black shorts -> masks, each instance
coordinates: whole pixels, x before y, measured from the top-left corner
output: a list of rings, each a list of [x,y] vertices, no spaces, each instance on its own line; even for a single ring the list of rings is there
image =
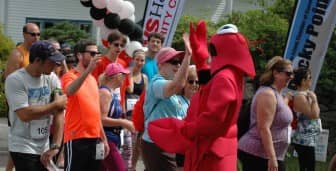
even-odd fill
[[[178,154],[177,152],[176,157],[176,163],[178,167],[183,167],[184,166],[185,156],[186,155]]]
[[[41,155],[22,153],[14,152],[10,152],[11,157],[15,166],[15,170],[18,171],[47,171],[47,170],[43,165],[40,160]]]
[[[71,141],[66,142],[64,146],[64,170],[67,171],[99,171],[100,169],[101,164],[102,160],[96,160],[95,158],[97,141],[101,140],[98,138],[84,138],[82,139],[78,139]]]

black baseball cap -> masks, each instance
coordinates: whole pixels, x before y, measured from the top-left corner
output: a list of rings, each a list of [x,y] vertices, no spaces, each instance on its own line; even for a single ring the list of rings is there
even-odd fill
[[[30,58],[35,59],[35,58],[39,58],[43,60],[48,59],[57,63],[58,64],[60,64],[65,58],[65,57],[62,53],[55,49],[51,43],[47,41],[44,40],[40,41],[34,42],[30,49]]]

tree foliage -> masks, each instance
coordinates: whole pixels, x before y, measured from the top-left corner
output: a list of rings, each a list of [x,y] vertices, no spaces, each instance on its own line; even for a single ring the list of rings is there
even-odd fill
[[[173,39],[172,47],[176,48],[178,50],[182,50],[184,49],[184,45],[182,37],[183,33],[188,32],[189,32],[189,29],[190,23],[197,24],[197,23],[199,19],[193,16],[182,16],[179,22],[176,30],[175,35]],[[215,24],[211,23],[210,20],[205,20],[205,21],[207,25],[207,33],[208,37],[215,33],[216,29]]]
[[[1,72],[0,75],[1,79],[0,86],[0,117],[5,115],[8,108],[6,104],[4,90],[4,85],[2,80],[2,76],[5,64],[6,61],[9,55],[11,50],[13,49],[14,45],[13,41],[8,37],[5,35],[4,34],[1,24],[0,26],[0,68]]]
[[[1,61],[5,61],[9,55],[10,53],[10,52],[14,46],[14,44],[12,40],[8,37],[5,34],[4,36],[3,28],[0,24],[0,59]]]
[[[288,22],[277,15],[273,13],[267,11],[257,10],[249,11],[243,13],[233,13],[229,18],[218,23],[217,27],[224,24],[228,23],[232,23],[238,26],[240,32],[244,34],[249,41],[250,48],[256,67],[257,73],[260,73],[263,69],[267,60],[274,56],[281,56],[285,47],[288,27]]]
[[[295,4],[295,0],[277,0],[273,1],[263,0],[251,0],[251,3],[255,3],[263,8],[259,9],[244,12],[235,12],[231,15],[216,24],[213,24],[207,21],[208,35],[211,36],[222,24],[232,23],[238,26],[239,31],[244,34],[250,43],[250,48],[255,64],[257,73],[260,74],[264,69],[267,60],[276,55],[282,56],[284,52],[287,39],[287,36],[293,15]],[[336,35],[336,31],[334,31],[321,71],[317,84],[316,90],[319,100],[325,104],[336,104],[336,100],[333,96],[336,92]],[[183,48],[182,34],[189,31],[189,22],[191,21],[196,22],[198,19],[192,16],[184,16],[180,21],[176,31],[173,43],[173,46],[179,49]]]
[[[89,38],[90,35],[84,31],[79,28],[78,26],[66,21],[63,22],[55,23],[55,25],[49,28],[42,31],[41,34],[41,38],[44,39],[48,39],[52,38],[55,39],[61,43],[66,42],[72,46],[76,44],[80,39],[84,39]]]

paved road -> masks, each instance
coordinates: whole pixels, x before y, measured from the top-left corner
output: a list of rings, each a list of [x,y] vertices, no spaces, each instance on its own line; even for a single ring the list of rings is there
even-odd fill
[[[3,118],[0,118],[0,171],[4,171],[4,168],[5,164],[7,161],[8,137],[8,131],[7,120]]]
[[[8,147],[8,132],[7,119],[5,118],[0,118],[0,171],[5,171],[5,165],[7,161],[7,159],[8,151],[7,153]],[[144,169],[144,167],[142,161],[139,161],[137,166],[137,170],[139,171],[143,171]]]

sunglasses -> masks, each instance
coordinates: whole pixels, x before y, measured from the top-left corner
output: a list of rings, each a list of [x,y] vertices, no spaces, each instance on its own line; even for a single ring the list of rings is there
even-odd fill
[[[178,60],[170,60],[166,62],[170,64],[173,65],[181,65],[182,62]]]
[[[290,77],[294,75],[295,74],[291,71],[279,71],[284,73],[289,77]]]
[[[112,44],[116,47],[119,47],[124,48],[126,46],[123,44],[118,43],[114,43]]]
[[[24,32],[27,34],[28,34],[33,37],[40,36],[40,33],[28,32]]]
[[[92,51],[83,51],[88,53],[93,57],[100,54],[100,52]]]
[[[199,81],[197,80],[188,80],[188,83],[191,84],[199,84]]]

